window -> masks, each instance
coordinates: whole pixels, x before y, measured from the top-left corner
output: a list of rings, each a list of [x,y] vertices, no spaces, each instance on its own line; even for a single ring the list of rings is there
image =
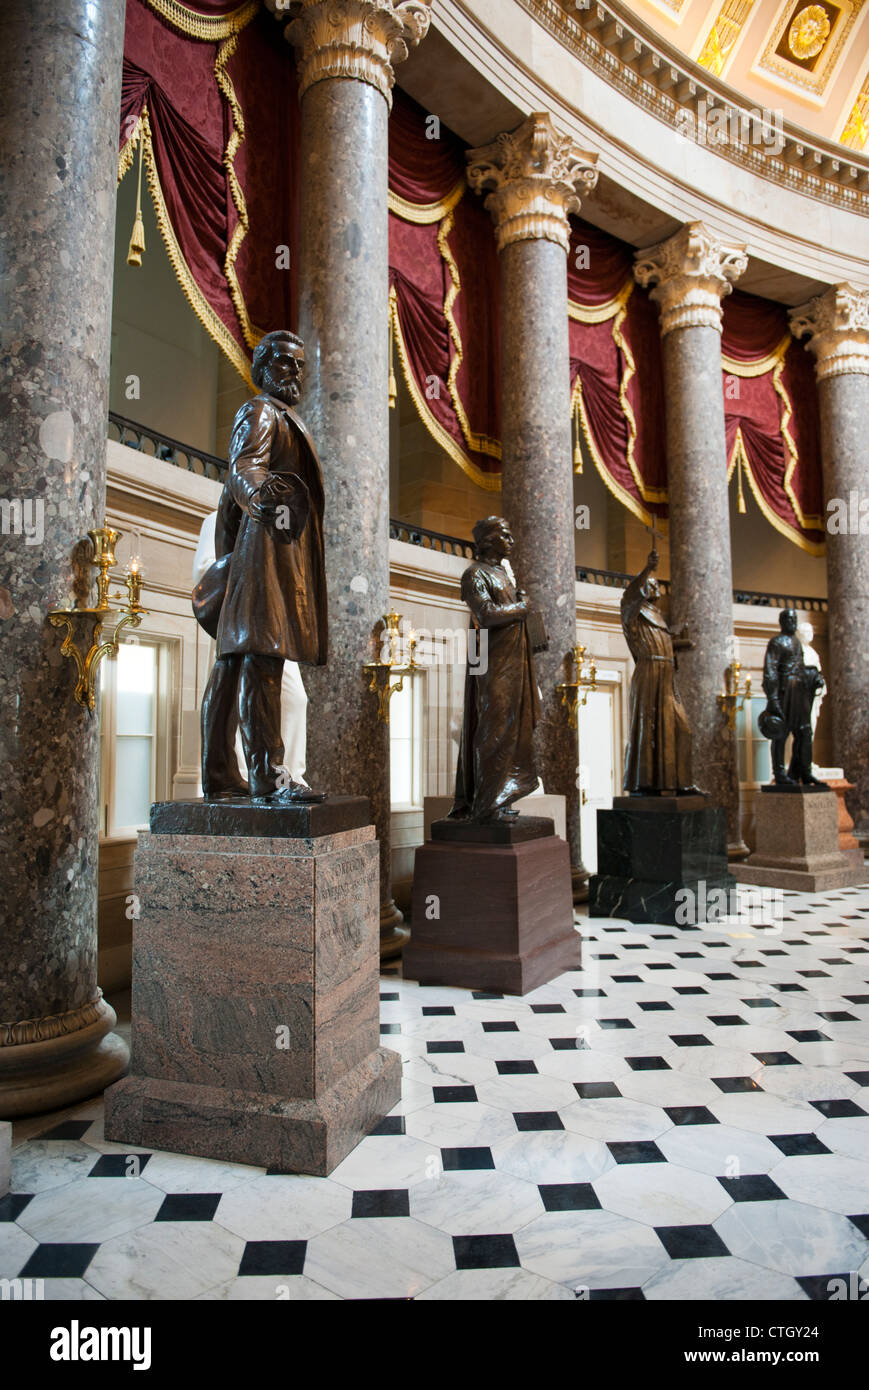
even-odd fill
[[[392,696],[390,702],[390,788],[392,809],[422,806],[422,720],[424,676],[405,677],[404,687]]]
[[[150,804],[166,791],[158,774],[158,741],[160,730],[160,693],[163,674],[163,654],[157,644],[121,641],[117,658],[104,660],[101,666],[101,782],[102,834],[107,837],[133,835],[137,829],[148,827]]]
[[[757,784],[769,782],[771,776],[770,761],[770,744],[762,735],[758,726],[758,717],[766,707],[766,695],[752,696],[751,700],[737,710],[736,722],[739,762],[739,779],[741,784]]]

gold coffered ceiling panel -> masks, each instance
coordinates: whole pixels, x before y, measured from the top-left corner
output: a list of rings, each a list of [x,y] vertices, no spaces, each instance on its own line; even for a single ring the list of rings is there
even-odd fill
[[[855,21],[863,6],[865,0],[843,0],[839,3],[823,0],[816,4],[807,5],[801,0],[790,0],[783,7],[758,62],[759,69],[773,74],[818,96],[823,94]]]

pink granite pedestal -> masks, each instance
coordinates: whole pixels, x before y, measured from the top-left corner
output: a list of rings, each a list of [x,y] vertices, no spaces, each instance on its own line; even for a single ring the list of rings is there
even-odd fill
[[[131,1073],[106,1091],[105,1137],[120,1142],[262,1166],[279,1171],[328,1175],[400,1099],[400,1057],[379,1045],[379,923],[378,848],[373,825],[310,838],[141,833],[135,859],[135,888],[142,910],[134,929]]]
[[[756,823],[756,850],[744,863],[732,866],[738,881],[749,884],[810,892],[831,890],[861,883],[866,878],[862,860],[858,863],[840,850],[837,798],[833,792],[814,789],[807,791],[790,791],[765,788],[755,801]]]

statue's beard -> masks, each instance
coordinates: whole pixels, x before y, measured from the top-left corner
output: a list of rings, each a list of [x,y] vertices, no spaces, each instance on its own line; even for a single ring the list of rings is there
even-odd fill
[[[267,372],[265,379],[265,385],[267,394],[271,395],[289,405],[294,405],[300,398],[300,383],[296,380],[288,380],[276,383]]]

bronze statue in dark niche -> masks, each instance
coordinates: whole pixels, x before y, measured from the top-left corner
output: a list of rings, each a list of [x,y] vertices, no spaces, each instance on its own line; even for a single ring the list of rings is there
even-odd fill
[[[775,784],[782,787],[813,786],[826,789],[827,784],[818,780],[812,773],[812,711],[815,695],[826,685],[818,666],[805,666],[801,641],[797,635],[797,612],[792,609],[781,610],[779,617],[780,633],[769,639],[764,660],[763,687],[768,703],[758,720],[760,731],[771,743],[772,772]],[[789,734],[793,735],[792,754],[787,771],[784,766],[786,741]]]
[[[635,665],[630,688],[630,727],[625,761],[624,788],[628,793],[641,795],[698,793],[699,788],[692,783],[691,762],[691,733],[686,712],[675,685],[676,650],[692,648],[685,629],[677,633],[672,632],[657,602],[660,590],[654,574],[659,562],[658,553],[653,549],[643,570],[628,584],[621,601],[621,615],[624,634]]]
[[[323,531],[323,482],[319,458],[308,431],[292,408],[299,399],[304,360],[303,344],[295,335],[283,330],[266,334],[254,351],[251,373],[259,394],[244,404],[235,417],[229,451],[229,468],[219,504],[216,528],[216,560],[193,593],[193,609],[199,623],[217,641],[217,655],[201,709],[203,795],[208,800],[250,795],[253,800],[307,802],[324,800],[326,795],[294,782],[283,763],[284,749],[281,733],[281,681],[284,660],[323,666],[327,655],[327,607]],[[236,731],[239,727],[250,784],[243,781],[235,751]]]
[[[505,519],[491,516],[474,524],[473,534],[477,559],[465,570],[461,582],[462,597],[470,609],[472,628],[477,631],[479,661],[468,665],[465,682],[464,713],[457,768],[455,798],[449,818],[476,822],[509,821],[519,817],[510,804],[534,791],[538,780],[534,759],[533,734],[540,707],[527,621],[532,614],[524,592],[518,589],[508,560],[515,544]]]

